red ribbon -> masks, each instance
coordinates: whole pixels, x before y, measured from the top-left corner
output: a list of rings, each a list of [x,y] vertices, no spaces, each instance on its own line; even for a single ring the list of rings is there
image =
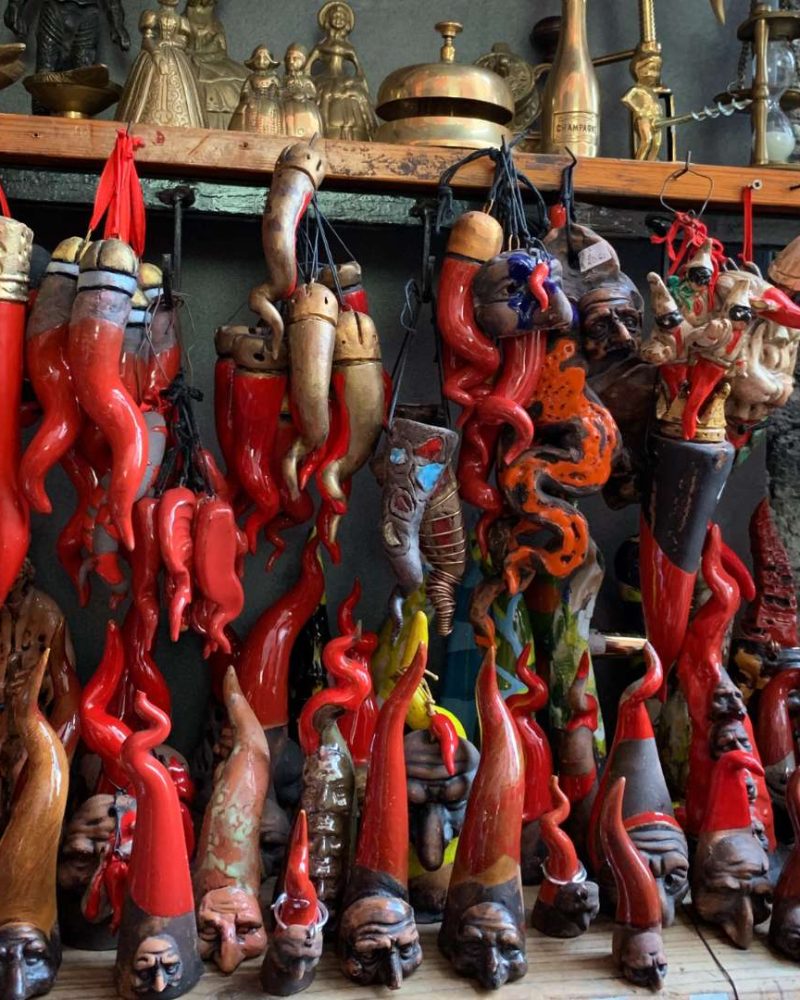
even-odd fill
[[[743,221],[743,243],[740,258],[745,264],[753,261],[753,190],[750,185],[742,189]]]
[[[145,144],[141,138],[132,136],[125,130],[119,129],[114,148],[102,172],[96,193],[93,213],[89,226],[90,232],[96,228],[105,214],[104,238],[118,238],[128,243],[137,255],[141,256],[144,250],[145,234],[145,211],[141,185],[134,162],[134,152]]]

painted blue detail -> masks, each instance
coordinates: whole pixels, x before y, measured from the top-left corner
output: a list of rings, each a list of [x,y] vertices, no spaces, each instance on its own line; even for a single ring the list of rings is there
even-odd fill
[[[434,488],[445,467],[444,463],[431,463],[419,468],[416,478],[421,488],[427,492]]]
[[[392,448],[390,452],[389,459],[392,464],[400,465],[405,463],[407,459],[407,454],[404,448]]]
[[[517,291],[510,294],[507,301],[509,307],[516,313],[518,318],[517,329],[523,332],[535,329],[535,318],[539,308],[539,303],[532,294],[528,286],[529,278],[538,264],[550,258],[540,255],[535,255],[522,251],[512,251],[506,255],[507,265],[509,276],[513,282],[519,286]],[[555,284],[546,280],[545,285],[549,293],[556,288]]]

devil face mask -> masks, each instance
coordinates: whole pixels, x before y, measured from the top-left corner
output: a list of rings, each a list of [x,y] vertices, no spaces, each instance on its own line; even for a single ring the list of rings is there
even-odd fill
[[[473,282],[473,296],[475,315],[482,330],[498,338],[515,336],[535,330],[569,326],[572,321],[572,308],[561,287],[561,264],[545,252],[516,250],[495,256],[480,268]]]
[[[523,977],[527,971],[527,961],[525,955],[525,939],[511,914],[500,904],[485,902],[470,906],[463,914],[460,921],[452,960],[455,968],[460,974],[477,979],[485,989],[496,989],[508,982],[512,982]]]
[[[327,904],[335,898],[341,887],[349,836],[354,788],[352,770],[349,762],[337,747],[322,744],[316,753],[307,758],[303,778],[304,789],[302,802],[308,818],[310,873],[320,898]]]
[[[794,372],[798,351],[798,332],[768,321],[758,321],[749,328],[743,356],[745,366],[741,374],[732,380],[730,395],[726,403],[726,414],[730,422],[748,424],[765,420],[772,411],[785,405],[792,392],[794,384]]]
[[[49,939],[43,932],[29,924],[21,923],[10,923],[0,928],[0,995],[5,1000],[22,1000],[47,993],[53,987],[61,959],[60,945],[57,940]]]
[[[289,995],[302,989],[307,985],[312,974],[318,963],[323,951],[323,933],[317,926],[292,925],[283,927],[271,937],[269,950],[262,973],[262,983],[268,992],[280,995]]]
[[[84,889],[88,886],[95,871],[110,847],[110,839],[115,827],[115,820],[111,811],[114,803],[114,796],[110,794],[94,795],[81,805],[67,824],[58,864],[58,884],[62,889],[76,891]]]
[[[368,896],[356,901],[345,910],[340,931],[343,970],[347,976],[363,986],[378,982],[392,989],[400,988],[404,978],[412,974],[422,961],[422,953],[412,908],[404,900],[390,896]]]
[[[267,940],[258,900],[241,888],[231,886],[210,891],[201,900],[197,913],[200,957],[205,960],[212,959],[224,973],[230,974],[244,961],[262,954],[266,946]]]
[[[134,958],[131,982],[134,993],[143,996],[148,996],[160,994],[169,997],[176,995],[173,991],[179,988],[183,972],[183,965],[176,941],[169,935],[164,934],[145,938],[139,945]]]

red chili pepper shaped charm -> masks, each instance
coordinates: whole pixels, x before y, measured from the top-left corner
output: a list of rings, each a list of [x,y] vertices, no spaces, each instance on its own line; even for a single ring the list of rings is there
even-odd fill
[[[273,333],[273,348],[276,353],[281,344],[284,329],[282,318],[274,304],[277,300],[288,299],[296,289],[298,275],[296,249],[297,229],[316,191],[324,178],[327,165],[318,138],[314,137],[309,141],[298,142],[285,148],[279,156],[273,175],[262,221],[262,242],[267,272],[267,279],[251,291],[249,299],[250,307]]]
[[[158,579],[162,564],[161,548],[158,534],[157,513],[160,501],[153,497],[143,497],[134,505],[133,518],[135,545],[131,558],[131,586],[134,605],[138,611],[137,622],[137,639],[144,651],[152,650],[160,617],[160,599]]]
[[[59,535],[56,544],[56,553],[60,563],[71,579],[77,591],[80,605],[84,607],[88,604],[90,593],[88,584],[81,580],[81,568],[84,562],[83,529],[89,507],[98,485],[95,472],[86,460],[74,447],[62,459],[62,465],[68,476],[77,495],[76,508]]]
[[[128,549],[133,548],[132,508],[145,473],[147,462],[147,428],[142,414],[121,381],[119,370],[122,342],[136,284],[138,262],[130,247],[118,240],[104,240],[91,245],[82,257],[78,288],[70,326],[68,358],[81,407],[100,428],[110,444],[112,457],[109,505],[123,544]]]
[[[213,643],[225,653],[231,653],[231,648],[224,630],[226,626],[238,617],[244,607],[244,593],[237,565],[247,548],[246,540],[237,527],[233,511],[229,504],[219,498],[208,498],[198,502],[194,541],[195,558],[194,571],[199,590],[216,606],[208,623],[208,633]]]
[[[332,290],[338,293],[343,310],[351,310],[369,315],[369,306],[366,291],[362,282],[362,272],[360,264],[354,260],[335,266],[335,278],[334,272],[330,265],[324,267],[319,276],[318,280]]]
[[[126,615],[122,628],[122,638],[125,661],[125,685],[117,705],[120,717],[132,727],[138,723],[134,708],[134,695],[138,689],[146,693],[149,700],[171,716],[171,696],[166,680],[142,642],[143,630],[140,611],[135,604],[131,604]]]
[[[53,253],[31,312],[26,331],[26,371],[42,410],[42,422],[24,454],[20,466],[21,487],[32,508],[42,514],[52,513],[52,506],[45,490],[45,477],[75,443],[81,426],[82,417],[67,359],[67,346],[70,317],[76,293],[79,267],[78,258],[86,242],[76,236],[61,242]]]
[[[178,307],[168,308],[164,299],[163,276],[161,269],[151,263],[141,263],[139,270],[139,286],[147,304],[147,350],[144,354],[140,377],[142,400],[145,406],[163,410],[164,404],[160,393],[169,387],[180,371],[182,358]]]
[[[500,364],[500,354],[496,345],[478,327],[473,311],[472,282],[482,264],[501,252],[503,241],[502,225],[493,217],[484,212],[466,212],[456,220],[450,235],[439,281],[437,304],[437,322],[443,340],[452,353],[452,373],[446,378],[443,391],[447,397],[467,409],[474,404],[476,388],[493,377]],[[462,359],[467,363],[458,365],[455,359]]]
[[[297,636],[321,600],[324,590],[324,574],[318,553],[319,539],[312,536],[303,548],[301,574],[293,587],[263,613],[251,630],[243,647],[239,675],[242,690],[264,729],[285,726],[288,722],[288,681],[290,654]]]
[[[119,629],[115,622],[109,621],[106,628],[106,641],[103,657],[94,674],[83,689],[80,710],[82,737],[87,747],[101,758],[105,782],[110,782],[110,787],[101,780],[96,792],[128,788],[130,781],[120,759],[121,748],[131,731],[129,727],[109,711],[109,704],[120,686],[125,666],[124,650]]]
[[[4,603],[21,567],[29,545],[29,514],[27,502],[21,492],[19,476],[21,423],[20,418],[28,277],[33,235],[28,227],[10,218],[0,217],[0,366],[0,606]]]
[[[235,469],[236,442],[237,438],[234,414],[233,394],[236,363],[232,355],[233,345],[238,334],[245,332],[246,328],[236,327],[219,327],[215,334],[215,344],[217,355],[214,378],[214,410],[216,434],[225,464],[227,478],[232,490],[238,491],[238,481]]]
[[[520,739],[525,760],[525,798],[522,822],[527,823],[540,819],[551,807],[551,795],[548,783],[553,772],[552,752],[546,735],[535,719],[535,713],[546,706],[548,698],[547,682],[529,666],[530,645],[526,645],[517,660],[517,676],[529,689],[525,692],[512,695],[505,701],[513,717]]]
[[[160,500],[157,515],[158,536],[163,560],[172,585],[169,606],[170,636],[173,642],[177,641],[183,626],[184,612],[192,602],[192,564],[194,551],[193,528],[197,504],[197,496],[186,487],[175,487],[166,491]]]
[[[267,563],[267,569],[271,570],[286,547],[286,543],[279,533],[296,525],[302,524],[310,520],[314,513],[314,503],[307,490],[301,490],[296,497],[292,497],[283,476],[283,462],[295,439],[296,431],[291,416],[288,394],[282,403],[278,424],[272,463],[273,475],[279,486],[281,513],[265,527],[265,534],[274,549]]]
[[[365,768],[368,764],[378,717],[380,711],[375,694],[372,688],[355,712],[346,711],[339,721],[339,729],[349,748],[354,764]],[[338,630],[343,635],[356,635],[357,628],[353,615],[354,610],[360,599],[362,591],[360,581],[356,579],[350,594],[339,606],[337,617]],[[353,655],[361,659],[368,671],[378,641],[377,636],[373,633],[363,633],[353,648]]]

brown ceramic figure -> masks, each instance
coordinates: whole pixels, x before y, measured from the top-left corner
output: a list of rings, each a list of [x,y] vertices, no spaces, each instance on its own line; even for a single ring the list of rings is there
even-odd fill
[[[800,769],[796,769],[789,781],[786,798],[788,810],[794,833],[794,846],[785,864],[774,891],[772,916],[769,931],[769,941],[774,947],[796,961],[800,959]]]
[[[68,761],[63,745],[39,709],[37,701],[47,666],[47,652],[40,656],[37,667],[30,673],[28,683],[16,692],[11,707],[28,761],[26,779],[14,803],[11,817],[0,840],[0,999],[5,1000],[22,1000],[47,993],[53,985],[62,957],[56,910],[56,872],[58,848],[67,797]]]
[[[301,809],[295,821],[288,851],[282,891],[272,907],[275,925],[261,971],[261,983],[267,993],[278,996],[289,996],[306,989],[310,986],[323,949],[323,930],[328,918],[328,912],[324,904],[320,903],[309,875],[309,848],[307,819],[305,811]]]
[[[463,825],[467,802],[478,765],[479,753],[472,743],[462,738],[458,739],[450,768],[446,765],[440,743],[429,729],[410,732],[405,738],[405,754],[411,845],[409,891],[417,922],[434,922],[441,919],[452,867],[453,850]]]
[[[403,739],[404,721],[414,694],[422,680],[427,660],[427,647],[421,643],[412,662],[402,675],[383,706],[377,723],[367,782],[358,847],[345,898],[339,930],[338,942],[342,969],[346,976],[362,986],[377,982],[395,990],[422,962],[422,954],[413,911],[408,901],[408,807]]]
[[[771,678],[760,694],[758,702],[758,715],[755,730],[756,742],[763,767],[767,784],[773,804],[785,807],[787,785],[797,766],[797,759],[791,705],[797,698],[800,691],[800,667],[790,667],[782,670]]]
[[[202,973],[202,963],[199,956],[195,910],[186,844],[177,791],[168,771],[150,752],[165,740],[170,730],[170,717],[153,705],[140,690],[135,697],[135,708],[146,727],[129,736],[122,747],[122,762],[130,777],[136,795],[137,814],[133,848],[129,870],[128,891],[123,910],[114,975],[118,994],[126,1000],[164,1000],[181,996],[193,988]]]
[[[543,880],[532,912],[531,925],[548,936],[560,938],[576,937],[585,932],[599,911],[599,890],[596,884],[588,880],[586,870],[579,860],[573,842],[560,826],[569,814],[569,801],[560,788],[556,776],[550,776],[550,791],[553,807],[540,818],[540,832],[542,840],[547,849],[547,858],[543,865]]]
[[[230,975],[244,960],[262,955],[267,941],[259,903],[261,878],[260,825],[269,782],[270,757],[264,732],[241,691],[233,665],[228,667],[224,683],[224,698],[233,735],[233,744],[227,759],[219,765],[210,802],[207,807],[199,840],[193,880],[201,959],[212,959],[222,972]]]
[[[689,859],[686,839],[674,816],[671,799],[661,767],[653,730],[645,700],[654,697],[661,687],[663,676],[661,662],[650,643],[644,645],[645,675],[628,686],[620,700],[615,735],[591,814],[589,836],[589,855],[594,873],[606,898],[615,903],[616,882],[602,848],[601,816],[605,797],[619,777],[625,777],[622,813],[625,829],[654,877],[661,902],[661,924],[668,927],[674,922],[676,906],[687,893],[689,885]]]
[[[661,904],[657,887],[651,871],[634,845],[625,828],[622,811],[626,779],[620,776],[609,790],[604,802],[600,822],[603,851],[608,859],[616,885],[616,913],[612,947],[614,960],[624,978],[638,986],[647,986],[654,990],[661,989],[668,969],[661,933]]]
[[[516,726],[497,686],[494,637],[490,634],[490,642],[477,680],[476,696],[482,736],[481,758],[469,800],[449,886],[444,917],[438,939],[440,949],[461,975],[476,978],[484,989],[494,989],[523,977],[527,971],[525,948],[525,917],[520,868],[520,846],[524,797],[524,760]]]
[[[764,774],[762,767],[752,755],[740,750],[724,753],[714,764],[711,786],[705,816],[692,865],[691,878],[692,901],[697,913],[706,921],[720,925],[732,942],[741,948],[748,948],[753,938],[753,927],[769,917],[772,888],[768,877],[769,863],[767,853],[754,832],[747,777]]]

